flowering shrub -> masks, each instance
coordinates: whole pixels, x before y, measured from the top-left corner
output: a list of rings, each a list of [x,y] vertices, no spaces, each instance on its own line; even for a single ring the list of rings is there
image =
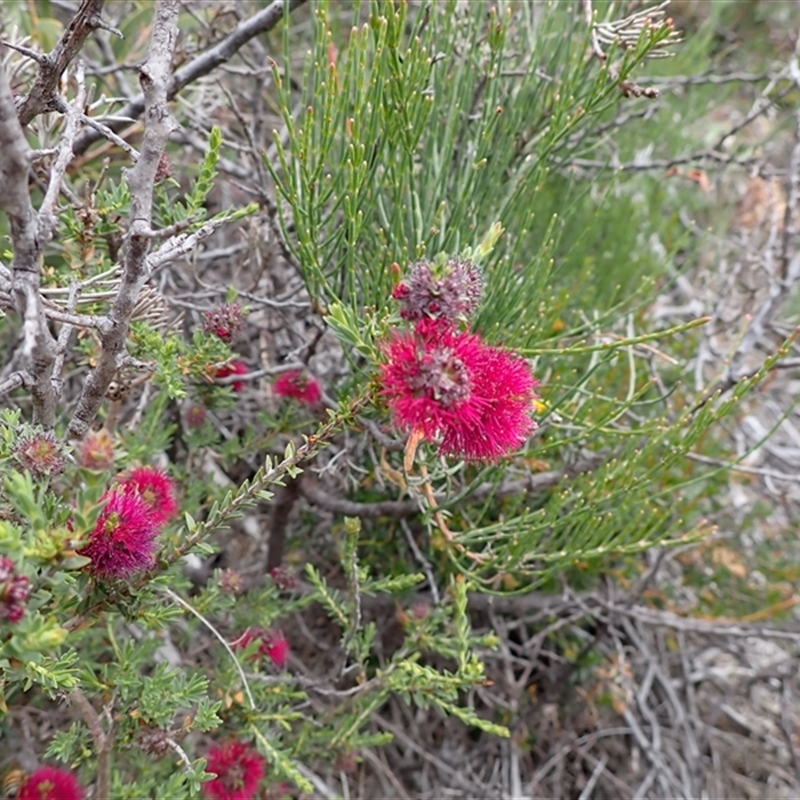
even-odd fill
[[[492,461],[520,447],[535,427],[531,416],[537,382],[524,360],[506,351],[487,345],[476,335],[457,331],[457,320],[471,316],[477,308],[482,288],[480,275],[471,263],[449,260],[444,278],[434,281],[429,264],[420,263],[413,268],[409,282],[398,284],[393,295],[403,304],[402,316],[416,322],[413,332],[393,332],[383,349],[387,361],[382,367],[383,392],[398,428],[432,441],[440,439],[440,454]]]
[[[321,392],[318,382],[313,378],[298,370],[293,370],[282,374],[276,379],[273,385],[273,390],[277,396],[296,400],[301,403],[313,407],[317,405],[321,398]]]
[[[25,605],[30,592],[30,581],[26,576],[16,574],[15,562],[4,556],[0,556],[0,620],[4,619],[13,624],[19,622],[25,612]]]
[[[82,800],[84,795],[82,790],[75,777],[69,772],[53,767],[43,767],[33,772],[21,785],[16,796],[17,800]]]
[[[217,776],[213,779],[202,784],[203,792],[210,800],[252,800],[265,772],[265,761],[258,753],[241,741],[232,740],[211,748],[208,753],[207,770]]]
[[[136,494],[122,490],[110,490],[103,498],[104,505],[96,524],[89,536],[88,543],[78,551],[90,560],[87,570],[101,579],[124,578],[153,566],[156,537],[159,531],[159,521],[143,498]]]
[[[145,504],[153,521],[160,526],[166,523],[176,514],[178,506],[174,495],[175,489],[174,485],[170,478],[161,471],[150,467],[139,467],[122,476],[118,482],[119,489],[122,493],[138,496]]]
[[[252,654],[251,658],[262,656],[268,657],[277,668],[283,668],[288,660],[289,650],[289,644],[281,630],[269,630],[258,627],[253,627],[247,629],[235,642],[236,647],[244,649],[254,642],[258,645],[257,650]]]
[[[249,370],[246,364],[240,360],[234,359],[227,364],[217,367],[213,371],[213,377],[217,379],[223,379],[231,376],[248,374]],[[241,393],[245,387],[245,381],[233,381],[229,384],[235,393]]]
[[[682,241],[671,229],[651,229],[640,191],[576,191],[569,160],[613,136],[604,122],[648,56],[674,42],[674,30],[660,11],[604,65],[586,51],[591,22],[560,3],[531,15],[515,5],[473,14],[470,4],[354,3],[354,25],[341,23],[348,5],[319,3],[294,27],[295,1],[254,7],[157,1],[130,15],[88,1],[70,19],[35,26],[26,5],[8,4],[4,36],[20,38],[0,59],[0,236],[0,351],[7,356],[0,379],[0,741],[73,767],[76,778],[52,767],[39,770],[22,786],[21,800],[74,800],[81,779],[89,797],[248,800],[269,793],[344,796],[333,784],[394,735],[380,714],[393,703],[452,718],[486,736],[510,736],[510,704],[482,702],[493,681],[485,669],[499,638],[473,610],[489,594],[546,586],[579,562],[586,584],[616,559],[705,536],[708,489],[687,461],[775,364],[777,354],[737,385],[734,399],[708,403],[681,380],[696,320],[656,329],[645,314],[645,277],[666,275],[665,241]],[[51,31],[62,37],[57,52],[87,56],[70,67],[23,55],[51,51]],[[223,78],[194,83],[224,51],[234,62]],[[595,247],[606,220],[637,236]],[[272,401],[265,375],[275,375],[271,394],[309,406],[313,413]],[[654,344],[674,371],[654,377]],[[141,97],[121,64],[136,63]],[[599,248],[628,271],[613,275]],[[42,725],[36,736],[22,737],[22,722]],[[300,70],[293,50],[310,55]]]

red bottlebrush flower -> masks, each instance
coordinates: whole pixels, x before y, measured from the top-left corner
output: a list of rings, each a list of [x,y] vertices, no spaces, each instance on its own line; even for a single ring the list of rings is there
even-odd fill
[[[163,525],[176,514],[178,507],[174,494],[175,486],[171,478],[161,471],[151,467],[140,467],[132,470],[119,481],[119,486],[123,492],[136,495],[142,499],[150,511],[151,516],[157,525]]]
[[[158,529],[158,524],[146,502],[136,494],[117,489],[107,492],[104,497],[105,505],[90,536],[87,544],[79,552],[92,560],[87,567],[89,572],[102,579],[122,578],[150,567],[153,563],[153,556]]]
[[[445,264],[442,277],[435,277],[430,265],[425,262],[418,263],[411,270],[407,279],[395,286],[392,296],[401,304],[401,316],[408,321],[418,321],[428,319],[437,319],[454,324],[460,320],[469,318],[478,307],[483,293],[483,280],[481,272],[469,261],[460,261],[452,259]]]
[[[216,774],[217,777],[202,784],[203,793],[212,800],[252,800],[265,773],[265,761],[253,748],[238,740],[233,740],[211,748],[208,753],[206,771]]]
[[[251,642],[255,641],[259,642],[258,650],[253,654],[252,658],[263,656],[268,657],[277,668],[283,668],[288,660],[289,650],[289,644],[281,630],[266,629],[259,627],[249,627],[234,643],[234,647],[241,649],[246,648]]]
[[[22,469],[27,469],[35,479],[44,479],[52,477],[63,471],[65,464],[63,449],[53,433],[49,431],[44,431],[21,437],[14,448],[14,455],[15,459]]]
[[[321,391],[317,381],[300,370],[294,370],[282,374],[274,380],[273,389],[275,394],[281,397],[291,398],[312,407],[319,403],[321,396]]]
[[[16,565],[12,560],[4,556],[0,556],[0,620],[6,620],[12,624],[18,623],[24,614],[25,604],[30,593],[30,582],[27,577],[16,574]]]
[[[216,379],[224,378],[233,375],[243,375],[248,373],[249,369],[245,363],[239,360],[234,360],[229,363],[215,369],[213,374]],[[230,384],[234,392],[238,393],[242,392],[245,386],[245,381],[234,381]]]
[[[33,772],[22,784],[16,796],[17,800],[82,800],[84,792],[74,776],[68,771],[53,767],[43,767]]]
[[[388,361],[381,367],[383,387],[382,394],[386,397],[396,425],[402,429],[420,434],[429,441],[440,440],[440,453],[475,460],[494,461],[521,446],[535,426],[530,414],[537,383],[525,361],[512,353],[485,344],[477,335],[459,332],[449,325],[423,319],[412,333],[395,333],[383,348]]]
[[[113,466],[114,458],[114,447],[112,435],[105,427],[97,431],[90,432],[78,447],[78,460],[82,467],[96,471],[104,471],[109,469]]]

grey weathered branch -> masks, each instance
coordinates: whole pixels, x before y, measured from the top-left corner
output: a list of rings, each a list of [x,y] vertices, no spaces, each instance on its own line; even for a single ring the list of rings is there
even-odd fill
[[[159,0],[155,7],[153,27],[147,60],[140,70],[140,79],[144,96],[145,126],[140,157],[134,166],[126,175],[131,195],[131,220],[123,248],[121,261],[122,271],[120,286],[109,315],[110,326],[101,335],[101,350],[96,366],[88,376],[74,414],[69,424],[68,433],[73,438],[82,438],[95,418],[107,390],[125,353],[126,336],[138,296],[149,274],[147,259],[152,241],[151,227],[153,192],[158,166],[173,125],[168,106],[168,88],[171,64],[178,33],[177,23],[179,8],[178,0]]]
[[[40,68],[35,82],[28,94],[19,106],[18,115],[22,126],[26,125],[39,114],[55,108],[56,91],[61,77],[80,50],[85,40],[92,31],[105,26],[100,23],[100,13],[106,0],[82,0],[77,11],[67,26],[61,38],[49,54],[37,58]]]
[[[34,421],[50,429],[54,425],[56,398],[51,379],[55,355],[55,343],[48,329],[39,288],[43,242],[40,236],[39,223],[29,195],[30,150],[18,117],[7,75],[0,61],[0,208],[8,215],[13,251],[11,270],[11,289],[15,307],[23,323],[23,351],[31,379],[28,384],[33,402]]]
[[[274,0],[266,8],[239,24],[224,38],[175,72],[170,79],[167,91],[167,98],[171,100],[185,87],[229,60],[233,56],[249,41],[259,34],[272,30],[283,18],[285,13],[290,13],[304,4],[307,0]],[[109,128],[118,132],[130,124],[128,120],[138,118],[146,108],[146,95],[142,93],[133,98],[115,113],[115,119],[109,122]],[[86,149],[103,136],[96,131],[85,131],[75,144],[75,154],[82,154]]]

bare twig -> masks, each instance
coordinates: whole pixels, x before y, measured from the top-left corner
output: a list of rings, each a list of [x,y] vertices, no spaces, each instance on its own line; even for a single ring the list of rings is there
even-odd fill
[[[229,60],[242,47],[255,36],[273,29],[284,17],[304,4],[307,0],[274,0],[266,8],[236,26],[230,34],[174,73],[169,81],[167,88],[167,99],[171,100],[185,87]],[[116,117],[134,119],[141,116],[147,106],[146,91],[133,98],[118,111]],[[79,155],[102,136],[96,131],[86,131],[75,144],[75,153]],[[118,132],[130,123],[125,119],[109,121],[109,128]]]
[[[104,731],[100,718],[97,712],[80,689],[75,689],[69,693],[68,697],[70,702],[75,706],[84,722],[87,726],[92,737],[95,750],[97,767],[95,784],[93,796],[101,800],[107,800],[110,796],[111,774],[111,736]]]
[[[100,13],[106,0],[82,0],[77,11],[70,21],[58,43],[48,55],[37,58],[40,68],[35,83],[20,105],[18,113],[21,124],[26,125],[40,113],[55,108],[56,89],[61,77],[80,50],[85,40],[92,31],[102,26],[100,20]]]
[[[124,353],[128,327],[140,292],[148,276],[147,258],[152,240],[151,226],[153,191],[159,163],[173,125],[168,107],[167,90],[172,58],[178,34],[177,22],[179,7],[177,0],[159,0],[155,7],[153,28],[147,60],[140,70],[140,81],[144,90],[146,121],[140,158],[127,175],[131,196],[131,222],[123,248],[121,284],[110,313],[110,328],[101,335],[101,350],[97,364],[87,378],[75,412],[69,424],[68,433],[73,438],[82,438],[94,419]]]
[[[5,69],[0,61],[0,187],[0,207],[8,216],[14,253],[11,267],[12,291],[15,305],[23,324],[23,355],[29,363],[30,387],[34,412],[34,421],[49,429],[54,426],[56,398],[51,379],[55,355],[55,343],[46,322],[41,295],[39,291],[42,247],[37,216],[32,205],[28,191],[29,161],[30,150],[18,117]]]

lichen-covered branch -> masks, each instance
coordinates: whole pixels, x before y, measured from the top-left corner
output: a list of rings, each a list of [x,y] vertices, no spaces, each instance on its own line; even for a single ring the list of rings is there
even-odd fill
[[[49,429],[54,425],[56,398],[51,379],[55,354],[55,343],[48,329],[39,290],[42,246],[37,216],[30,199],[28,185],[30,166],[30,150],[18,117],[5,69],[0,62],[0,207],[8,216],[13,250],[11,269],[11,293],[23,326],[22,355],[27,363],[26,387],[30,390],[33,402],[34,421]]]
[[[307,0],[274,0],[270,5],[238,25],[224,38],[175,72],[170,79],[167,91],[167,99],[173,99],[183,88],[211,72],[236,54],[245,44],[256,36],[271,30],[283,19],[285,13],[290,13],[304,4]],[[114,113],[118,119],[108,122],[109,129],[118,131],[130,124],[125,120],[138,118],[146,108],[146,94],[140,93]],[[84,132],[75,144],[75,153],[80,154],[103,136],[97,130]]]
[[[177,23],[179,8],[178,0],[159,0],[155,7],[153,28],[147,60],[140,70],[140,80],[145,102],[145,128],[139,160],[126,175],[131,194],[131,218],[121,257],[122,274],[120,287],[109,315],[109,327],[101,334],[101,351],[94,369],[89,374],[68,430],[72,438],[83,437],[94,419],[124,354],[126,337],[138,296],[148,276],[147,259],[153,238],[151,227],[153,191],[159,162],[173,125],[168,106],[168,88],[171,64],[178,33]]]
[[[80,50],[85,40],[91,32],[100,27],[105,27],[100,22],[100,13],[106,0],[82,0],[77,11],[67,26],[61,38],[50,53],[37,59],[40,66],[36,80],[30,91],[19,106],[18,116],[22,126],[26,125],[40,113],[55,109],[54,101],[57,97],[56,92],[61,77]]]

